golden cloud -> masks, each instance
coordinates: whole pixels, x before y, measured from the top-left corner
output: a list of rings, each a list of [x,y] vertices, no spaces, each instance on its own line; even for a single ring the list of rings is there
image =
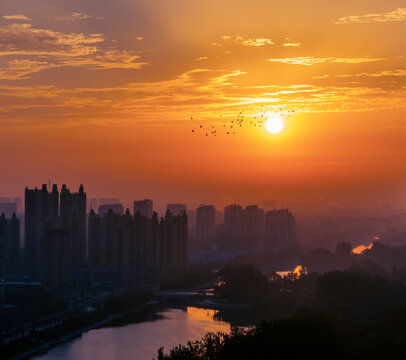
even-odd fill
[[[74,13],[57,18],[56,19],[56,20],[63,21],[71,21],[80,20],[84,20],[92,18],[94,16],[83,13],[78,12],[74,12]]]
[[[65,33],[44,29],[33,28],[30,24],[13,24],[5,27],[0,27],[0,75],[1,79],[15,80],[26,78],[30,74],[46,69],[65,66],[78,67],[86,67],[90,69],[138,69],[147,64],[138,61],[140,56],[129,51],[115,50],[105,50],[100,45],[104,40],[103,35],[99,34]],[[28,57],[25,59],[16,59],[9,61],[3,60],[11,56]]]
[[[269,62],[286,64],[293,65],[298,65],[309,66],[326,63],[340,63],[353,64],[374,62],[386,60],[385,58],[345,58],[327,57],[323,58],[311,57],[296,57],[292,58],[277,58],[265,59]]]
[[[276,44],[270,39],[266,38],[253,38],[237,35],[226,35],[221,38],[225,41],[230,41],[238,45],[256,47],[268,45],[272,45]]]
[[[9,20],[18,20],[31,21],[32,19],[26,16],[21,14],[16,14],[18,15],[6,15],[2,16],[4,19]]]
[[[338,24],[347,24],[356,23],[360,24],[365,23],[372,23],[381,22],[379,23],[388,22],[397,22],[406,20],[406,8],[400,8],[389,12],[360,15],[355,15],[342,17],[338,19],[333,23]]]
[[[31,24],[13,24],[5,27],[0,27],[0,56],[9,55],[32,55],[73,56],[79,56],[88,55],[93,53],[97,50],[92,44],[103,42],[105,38],[100,34],[95,34],[85,35],[81,33],[66,33],[58,32],[46,29],[41,29],[33,28]]]
[[[42,70],[47,69],[51,67],[47,62],[42,61],[22,60],[15,59],[6,62],[2,67],[0,64],[0,80],[18,80],[28,78],[27,75],[38,72]]]

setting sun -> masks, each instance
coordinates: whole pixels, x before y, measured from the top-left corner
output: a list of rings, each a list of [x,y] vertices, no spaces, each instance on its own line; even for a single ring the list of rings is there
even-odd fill
[[[283,119],[281,115],[277,113],[273,113],[266,117],[268,118],[265,124],[265,126],[266,130],[271,134],[278,134],[284,130],[285,124]]]

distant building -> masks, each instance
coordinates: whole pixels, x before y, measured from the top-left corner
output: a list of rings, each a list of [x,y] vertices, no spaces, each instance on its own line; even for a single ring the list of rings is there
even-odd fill
[[[235,249],[241,247],[242,242],[242,238],[243,232],[242,234],[243,224],[243,216],[244,214],[243,209],[239,204],[234,204],[225,207],[224,212],[224,235],[226,242],[224,245],[229,248]]]
[[[246,206],[243,215],[243,247],[247,249],[254,250],[259,250],[262,246],[263,239],[264,233],[264,223],[265,221],[264,210],[260,208],[256,205]]]
[[[59,207],[59,193],[56,185],[53,185],[52,192],[48,192],[47,186],[44,184],[40,190],[36,188],[33,190],[26,188],[25,193],[25,261],[27,274],[36,277],[40,277],[42,273],[42,267],[43,261],[42,257],[43,249],[43,239],[45,235],[45,225],[48,220],[58,217]]]
[[[286,248],[295,244],[296,238],[296,222],[295,218],[291,212],[287,209],[281,209],[279,210],[273,210],[266,213],[265,220],[265,227],[264,248],[268,250],[276,250]]]
[[[100,198],[99,201],[99,205],[114,204],[119,204],[120,202],[120,200],[116,198]]]
[[[262,246],[264,231],[264,210],[255,205],[247,206],[244,210],[239,204],[234,204],[225,207],[224,212],[224,224],[223,228],[224,234],[225,244],[223,244],[226,248],[234,250],[260,250]]]
[[[191,229],[195,230],[196,226],[196,211],[192,210],[188,210],[186,213],[188,218],[188,225],[189,229]]]
[[[185,211],[177,216],[175,215],[168,209],[165,218],[161,219],[160,224],[161,261],[161,273],[164,275],[174,269],[183,268],[187,263],[188,232],[188,219]]]
[[[198,245],[202,246],[207,247],[211,246],[214,242],[215,232],[216,228],[215,227],[215,221],[216,213],[214,205],[203,205],[198,207],[196,211],[196,238]]]
[[[41,284],[44,289],[50,291],[62,291],[68,289],[71,283],[71,245],[70,247],[71,238],[70,229],[67,222],[64,218],[55,218],[46,222],[43,242],[43,246]]]
[[[3,233],[2,235],[4,259],[3,264],[4,277],[6,280],[10,280],[20,275],[21,275],[19,267],[19,260],[20,248],[19,244],[20,240],[20,222],[15,213],[14,213],[10,219],[7,219],[3,213],[0,217],[0,228]]]
[[[0,202],[0,215],[3,214],[4,214],[7,219],[11,218],[13,214],[17,214],[17,204],[14,202]]]
[[[133,208],[133,214],[135,215],[138,213],[143,216],[148,217],[146,218],[151,219],[153,215],[153,201],[149,199],[146,199],[142,200],[134,201]]]
[[[119,215],[123,215],[124,213],[124,207],[122,204],[118,203],[112,203],[110,204],[103,204],[99,205],[98,211],[99,215],[106,215],[110,210],[114,212],[115,214]]]
[[[168,204],[167,206],[167,210],[171,212],[173,215],[177,216],[181,214],[187,210],[186,208],[186,204],[174,203],[172,204]]]
[[[71,193],[69,189],[67,189],[66,185],[62,185],[60,197],[60,215],[64,220],[69,229],[71,253],[72,272],[76,273],[80,267],[84,265],[86,261],[86,194],[84,191],[83,185],[80,185],[78,193]]]

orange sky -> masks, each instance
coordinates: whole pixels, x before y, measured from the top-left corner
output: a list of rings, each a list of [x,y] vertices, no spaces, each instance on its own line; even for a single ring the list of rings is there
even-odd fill
[[[377,0],[325,2],[320,0],[279,2],[266,0],[184,0],[50,1],[2,0],[0,7],[0,144],[1,158],[0,195],[21,195],[25,185],[34,186],[49,181],[74,187],[83,182],[91,197],[118,197],[127,201],[148,196],[162,203],[178,201],[193,205],[210,202],[220,206],[230,202],[252,203],[273,199],[287,205],[333,201],[346,205],[375,206],[387,201],[403,207],[406,201],[406,68],[404,34],[406,30],[406,10],[404,1]],[[203,123],[204,129],[229,124],[241,111],[250,120],[263,111],[280,111],[287,125],[280,135],[270,135],[262,129],[246,126],[231,137],[221,132],[216,138],[191,131]]]

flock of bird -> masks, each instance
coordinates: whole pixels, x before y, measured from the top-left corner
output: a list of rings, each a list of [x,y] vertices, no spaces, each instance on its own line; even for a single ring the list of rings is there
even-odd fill
[[[211,136],[216,137],[221,134],[228,136],[236,135],[239,131],[249,127],[263,128],[268,119],[267,118],[267,114],[271,113],[278,114],[284,118],[291,115],[296,110],[287,110],[282,107],[274,107],[265,111],[262,105],[260,110],[256,114],[258,115],[248,115],[241,111],[231,120],[223,121],[226,119],[220,114],[218,121],[211,121],[210,123],[202,122],[197,123],[197,121],[193,116],[189,119],[196,124],[191,131],[192,133],[202,135],[207,137]]]

